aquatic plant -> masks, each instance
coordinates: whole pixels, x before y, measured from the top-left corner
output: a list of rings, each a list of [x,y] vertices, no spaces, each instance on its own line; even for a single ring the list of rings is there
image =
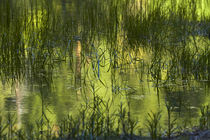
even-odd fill
[[[209,129],[210,125],[210,116],[209,109],[209,105],[205,105],[200,107],[201,116],[199,120],[200,125],[200,129],[202,130],[207,129]]]
[[[160,123],[161,115],[161,111],[157,112],[155,112],[155,113],[151,111],[152,112],[148,113],[148,119],[146,121],[146,126],[148,130],[149,134],[150,132],[150,136],[153,140],[160,139],[161,139],[161,132],[162,134],[161,129]]]
[[[167,119],[167,129],[166,133],[169,140],[171,137],[177,129],[176,126],[176,119],[177,121],[176,117],[174,120],[172,117],[172,112],[174,111],[174,107],[171,103],[166,101],[165,105],[166,104],[168,119],[167,117],[168,121]]]

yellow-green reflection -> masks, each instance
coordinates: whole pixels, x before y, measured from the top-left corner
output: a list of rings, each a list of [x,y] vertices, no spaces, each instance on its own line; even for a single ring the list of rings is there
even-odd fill
[[[199,107],[209,103],[209,58],[210,60],[209,40],[206,34],[209,30],[209,9],[205,7],[207,1],[191,3],[184,1],[159,1],[160,3],[141,1],[134,3],[127,1],[115,1],[99,2],[95,0],[78,1],[46,1],[42,2],[40,1],[21,3],[17,5],[25,5],[24,9],[16,15],[18,20],[12,19],[11,10],[13,10],[10,6],[16,6],[17,3],[6,3],[8,7],[0,9],[5,13],[1,15],[1,19],[6,15],[7,21],[0,20],[1,30],[5,34],[1,36],[1,74],[2,82],[0,95],[2,115],[4,115],[8,112],[16,112],[18,128],[22,124],[27,125],[32,124],[37,120],[44,120],[56,124],[68,114],[77,115],[79,109],[84,102],[92,102],[93,98],[93,93],[99,96],[105,102],[110,102],[111,106],[110,112],[115,113],[121,104],[130,109],[132,116],[140,121],[139,126],[144,127],[149,112],[156,112],[161,111],[162,118],[161,123],[164,128],[167,118],[166,103],[170,101],[174,108],[173,113],[173,118],[178,118],[177,125],[181,125],[186,122],[188,126],[199,125],[196,121],[199,117]],[[173,7],[172,11],[163,12],[169,7]],[[191,4],[192,8],[187,4]]]

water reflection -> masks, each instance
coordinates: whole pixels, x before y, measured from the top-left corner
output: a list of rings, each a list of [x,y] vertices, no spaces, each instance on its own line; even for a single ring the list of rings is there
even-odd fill
[[[75,49],[77,50],[75,50],[76,54],[76,61],[75,76],[75,81],[76,89],[80,88],[81,86],[81,48],[82,50],[80,41],[77,41],[77,45]],[[78,94],[80,94],[79,91]]]
[[[164,7],[171,4],[165,3],[162,9],[159,3],[148,3],[144,1],[134,3],[127,1],[106,1],[106,2],[94,0],[78,1],[46,1],[47,3],[37,0],[33,2],[25,2],[21,1],[18,3],[3,0],[1,8],[0,29],[0,45],[1,47],[0,56],[2,88],[1,92],[7,92],[7,94],[2,93],[0,97],[5,103],[1,109],[7,111],[14,110],[13,106],[16,106],[18,125],[23,123],[28,125],[34,121],[32,120],[59,121],[68,113],[74,114],[81,103],[90,101],[94,94],[97,94],[106,101],[113,102],[111,111],[115,111],[119,107],[120,103],[130,107],[131,113],[136,117],[144,120],[148,112],[152,110],[162,110],[164,118],[166,118],[166,103],[174,107],[173,113],[179,117],[180,122],[189,117],[192,119],[199,117],[198,109],[200,106],[209,102],[209,81],[210,77],[209,73],[210,69],[209,60],[210,58],[209,41],[207,33],[209,28],[209,13],[205,13],[203,17],[197,15],[196,10],[200,11],[201,9],[191,8],[186,5],[183,6],[178,4],[166,13],[163,12]],[[14,91],[15,95],[8,94],[10,89],[4,89],[6,84],[8,87],[14,83],[11,87]],[[19,5],[25,5],[21,11]]]
[[[16,108],[17,112],[17,118],[18,128],[22,127],[21,126],[21,116],[23,113],[23,94],[25,93],[21,93],[21,87],[19,86],[21,86],[19,82],[18,81],[15,85],[15,93],[16,97],[15,95],[16,99],[16,104],[17,110]]]

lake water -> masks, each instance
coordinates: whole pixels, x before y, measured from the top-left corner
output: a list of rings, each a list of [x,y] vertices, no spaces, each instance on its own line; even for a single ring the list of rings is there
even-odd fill
[[[139,121],[139,125],[144,128],[148,117],[148,113],[153,112],[161,111],[161,123],[165,128],[168,116],[167,105],[172,107],[172,117],[177,119],[176,122],[177,126],[185,128],[191,127],[199,124],[199,119],[201,116],[200,107],[210,104],[210,39],[207,37],[210,32],[210,8],[206,5],[210,4],[210,0],[204,0],[201,2],[173,1],[160,1],[155,3],[151,1],[144,1],[108,0],[104,1],[92,0],[56,0],[52,1],[48,0],[43,1],[39,0],[34,1],[22,0],[18,1],[12,0],[0,0],[0,74],[1,78],[0,91],[0,106],[1,116],[5,117],[10,112],[16,116],[18,127],[34,123],[37,120],[47,119],[56,124],[69,114],[76,115],[81,107],[81,104],[91,103],[95,94],[111,106],[109,111],[113,113],[119,110],[121,103],[124,107],[129,109],[133,118]]]

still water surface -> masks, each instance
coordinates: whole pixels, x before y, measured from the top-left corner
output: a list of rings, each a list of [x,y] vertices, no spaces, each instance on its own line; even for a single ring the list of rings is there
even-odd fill
[[[106,102],[110,102],[111,106],[111,112],[115,112],[121,104],[130,109],[132,116],[140,121],[140,125],[144,126],[145,120],[149,112],[161,111],[162,117],[162,124],[165,124],[167,116],[166,104],[170,103],[174,108],[172,114],[180,126],[191,127],[199,124],[200,108],[203,105],[207,105],[210,101],[210,83],[209,79],[210,65],[210,42],[208,36],[210,29],[209,18],[204,18],[204,16],[209,17],[210,9],[204,6],[210,2],[207,0],[202,3],[193,3],[198,6],[193,15],[193,8],[189,10],[189,5],[183,5],[182,10],[174,13],[169,11],[165,13],[159,12],[163,9],[152,9],[153,2],[147,3],[141,0],[141,4],[137,1],[106,1],[88,0],[82,1],[78,0],[46,1],[9,1],[2,0],[0,8],[1,13],[0,28],[0,32],[1,55],[0,59],[1,67],[0,104],[1,115],[4,116],[9,112],[14,113],[17,117],[17,122],[19,126],[31,123],[42,118],[44,113],[49,120],[56,123],[63,119],[69,113],[73,115],[77,114],[82,103],[90,101],[94,93],[98,95]],[[162,8],[171,5],[171,0],[162,4]],[[182,2],[177,1],[177,5]]]

